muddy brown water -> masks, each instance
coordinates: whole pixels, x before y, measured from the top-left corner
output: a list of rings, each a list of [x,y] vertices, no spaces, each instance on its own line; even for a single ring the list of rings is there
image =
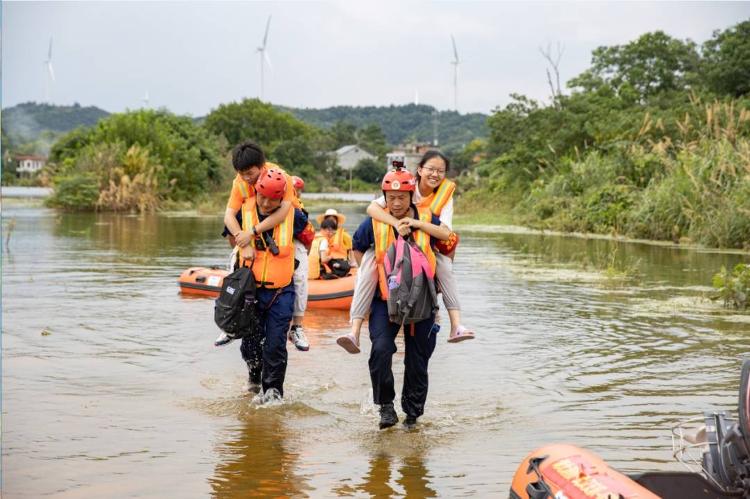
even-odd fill
[[[466,324],[476,330],[479,339],[456,345],[446,344],[443,330],[430,365],[430,390],[426,411],[417,431],[377,431],[377,412],[371,402],[365,339],[363,355],[349,355],[335,345],[335,338],[349,327],[346,312],[309,312],[306,321],[311,351],[299,352],[290,347],[285,402],[261,407],[245,391],[246,373],[236,344],[216,349],[211,300],[180,297],[175,279],[187,266],[223,264],[228,252],[217,217],[59,214],[39,207],[4,206],[3,218],[17,220],[8,249],[2,249],[2,487],[4,497],[345,497],[506,497],[513,472],[526,454],[540,445],[566,441],[592,450],[623,472],[682,469],[671,457],[670,424],[710,409],[735,409],[740,360],[750,352],[750,319],[706,299],[711,276],[722,266],[750,260],[749,256],[533,234],[464,232],[456,264]],[[363,207],[344,204],[350,230],[363,216]],[[403,365],[398,353],[394,363],[399,391]]]

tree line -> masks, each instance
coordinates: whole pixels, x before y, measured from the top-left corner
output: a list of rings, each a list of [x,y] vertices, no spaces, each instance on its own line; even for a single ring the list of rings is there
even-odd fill
[[[690,40],[675,39],[660,31],[647,33],[626,44],[598,48],[592,52],[591,67],[567,82],[568,93],[551,86],[550,103],[544,104],[520,94],[514,94],[511,102],[488,117],[489,137],[486,143],[474,144],[474,161],[463,180],[463,209],[487,209],[488,204],[512,214],[516,221],[535,227],[571,231],[613,233],[642,238],[700,242],[712,246],[748,248],[750,244],[750,20],[716,33],[700,46]]]

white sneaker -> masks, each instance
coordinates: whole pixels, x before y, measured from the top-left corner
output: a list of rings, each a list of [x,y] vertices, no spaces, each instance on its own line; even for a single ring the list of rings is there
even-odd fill
[[[231,337],[230,336],[223,332],[215,339],[214,344],[217,347],[225,345],[229,343],[235,339]]]
[[[309,343],[305,335],[303,327],[299,325],[293,325],[290,330],[288,334],[289,341],[291,341],[298,350],[303,351],[309,351]]]

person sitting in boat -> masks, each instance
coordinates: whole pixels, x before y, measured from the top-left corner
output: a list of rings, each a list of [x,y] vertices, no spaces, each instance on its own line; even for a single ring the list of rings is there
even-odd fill
[[[378,279],[378,288],[370,304],[369,329],[372,346],[369,361],[374,403],[380,405],[380,420],[379,427],[383,429],[394,425],[399,421],[393,405],[395,396],[392,357],[396,350],[395,338],[402,324],[390,322],[386,299],[389,291],[384,265],[385,252],[396,239],[396,233],[404,236],[412,234],[417,245],[424,254],[433,270],[435,266],[435,253],[432,247],[440,240],[448,240],[451,230],[426,208],[415,206],[411,198],[416,186],[416,178],[404,169],[398,169],[385,174],[381,185],[386,201],[386,211],[398,221],[397,229],[368,216],[359,226],[353,237],[353,252],[358,263],[366,252],[374,252]],[[410,333],[404,333],[405,353],[405,369],[401,403],[406,416],[404,424],[411,427],[423,413],[428,389],[428,362],[435,347],[436,337],[433,330],[434,318],[434,314],[429,318],[409,326]]]
[[[324,213],[315,217],[322,229],[322,224],[325,220],[329,220],[335,223],[336,227],[334,234],[330,239],[331,244],[330,247],[334,258],[339,258],[348,260],[352,263],[352,236],[345,230],[344,225],[346,220],[346,216],[334,209],[327,209]]]
[[[265,231],[256,231],[252,227],[262,227],[264,222],[280,211],[287,187],[287,179],[282,171],[271,168],[261,174],[254,187],[255,195],[246,199],[242,206],[243,220],[242,232],[252,233],[248,244],[240,248],[238,265],[251,267],[256,281],[257,312],[260,323],[260,336],[251,335],[242,339],[241,354],[248,367],[249,379],[249,391],[258,393],[262,387],[266,398],[282,397],[288,356],[286,347],[287,335],[294,311],[295,291],[293,276],[297,263],[295,258],[294,241],[307,227],[307,215],[299,208],[288,210],[281,223]]]
[[[296,193],[292,178],[277,165],[266,161],[265,155],[261,147],[251,141],[246,141],[233,148],[232,163],[237,175],[233,182],[224,218],[227,233],[240,249],[247,247],[256,235],[271,229],[283,221],[285,217],[293,208],[303,210],[304,208]],[[260,177],[272,168],[281,172],[286,182],[285,192],[279,209],[257,226],[249,225],[246,229],[241,216],[243,203],[256,196],[254,185]],[[314,231],[310,225],[294,241],[295,259],[299,262],[296,268],[294,280],[297,299],[295,303],[293,323],[289,331],[289,338],[298,350],[306,351],[310,348],[302,324],[307,302],[307,285],[308,273],[307,248],[314,238]]]
[[[308,259],[309,279],[333,279],[347,276],[351,270],[351,266],[349,261],[350,251],[344,251],[340,246],[336,247],[333,242],[339,233],[336,217],[326,217],[320,224],[321,229],[312,244]]]
[[[417,188],[414,193],[414,202],[419,207],[429,208],[448,228],[452,227],[454,183],[445,177],[451,161],[439,151],[429,150],[422,156],[417,169]],[[455,343],[474,338],[474,333],[461,324],[460,306],[455,278],[452,271],[452,263],[458,239],[457,235],[452,232],[449,240],[438,245],[437,262],[437,278],[442,292],[444,304],[448,312],[451,328],[447,342]],[[360,265],[357,284],[359,293],[355,292],[350,312],[351,332],[338,338],[337,343],[351,353],[360,353],[359,343],[361,327],[375,289],[376,276],[371,254],[366,253]],[[385,211],[385,197],[381,197],[371,202],[367,210],[368,215],[377,220],[396,227],[399,222]]]

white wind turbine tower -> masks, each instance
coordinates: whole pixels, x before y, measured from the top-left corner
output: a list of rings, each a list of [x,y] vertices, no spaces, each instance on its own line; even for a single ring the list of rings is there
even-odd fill
[[[145,108],[149,108],[150,101],[149,92],[150,91],[146,90],[144,97],[142,100],[143,103]]]
[[[55,82],[55,76],[52,64],[52,37],[50,37],[47,59],[43,63],[47,69],[46,100],[49,104],[51,101],[51,96],[53,83]]]
[[[264,66],[266,62],[271,70],[272,68],[271,62],[267,52],[267,42],[271,20],[271,16],[269,16],[266,25],[265,33],[263,39],[262,45],[256,49],[260,56],[260,99],[262,102],[264,95]]]
[[[453,47],[454,59],[451,63],[454,67],[454,80],[453,82],[454,86],[454,107],[457,112],[458,110],[458,67],[461,62],[459,58],[455,41],[453,35],[451,35],[452,47]]]

